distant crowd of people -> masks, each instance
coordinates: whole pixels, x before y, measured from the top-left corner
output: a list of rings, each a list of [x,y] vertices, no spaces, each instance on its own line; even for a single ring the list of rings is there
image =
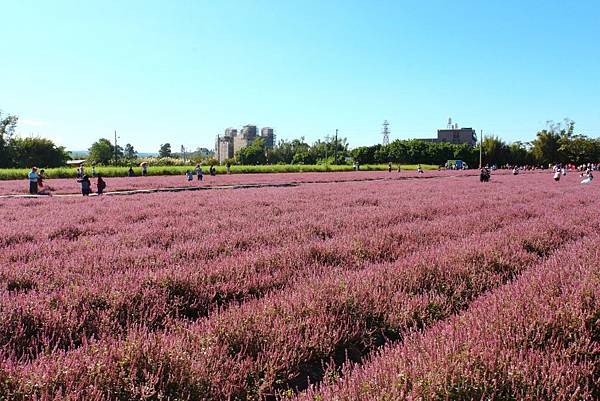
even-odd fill
[[[600,163],[596,164],[591,163],[578,166],[571,164],[558,164],[549,166],[553,173],[553,180],[559,182],[562,176],[566,176],[568,171],[577,171],[582,179],[581,184],[588,184],[592,182],[593,178],[593,171],[600,171]],[[46,177],[43,169],[39,170],[34,166],[28,174],[29,186],[29,193],[33,195],[50,195],[51,188],[45,184]],[[92,183],[89,176],[86,173],[83,163],[76,171],[77,182],[81,185],[81,192],[83,196],[88,196],[93,192]],[[96,194],[101,195],[108,185],[101,175],[97,173],[95,165],[91,165],[91,177],[96,179]],[[204,172],[201,164],[197,164],[193,170],[187,170],[185,175],[188,181],[193,181],[195,174],[199,182],[203,180]],[[489,182],[491,177],[491,172],[497,169],[496,165],[481,167],[479,177],[481,182]],[[538,170],[537,166],[514,166],[506,165],[499,167],[503,169],[512,169],[512,175],[518,175],[521,171]],[[148,168],[147,163],[140,164],[142,176],[148,176]],[[208,174],[212,176],[216,176],[216,167],[211,164],[208,170]],[[136,177],[136,175],[131,165],[128,170],[127,177]],[[416,172],[420,175],[424,173],[422,165],[418,164]],[[231,165],[229,162],[225,164],[227,174],[231,174]],[[360,170],[360,164],[354,161],[353,168],[356,172]],[[392,163],[388,162],[388,171],[391,173],[394,169]],[[401,166],[399,163],[396,170],[401,173]],[[544,169],[544,167],[539,167],[539,169]]]

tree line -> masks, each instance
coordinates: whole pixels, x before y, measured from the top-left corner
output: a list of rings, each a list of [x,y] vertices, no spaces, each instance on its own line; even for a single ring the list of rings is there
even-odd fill
[[[363,146],[351,149],[346,138],[318,140],[309,145],[303,137],[291,140],[281,140],[272,148],[267,148],[263,139],[259,137],[250,145],[236,152],[235,157],[226,162],[243,165],[272,164],[343,164],[355,161],[361,164],[384,164],[388,163],[444,165],[448,160],[462,160],[472,167],[478,166],[481,145],[484,165],[530,165],[545,166],[556,163],[573,163],[577,165],[600,162],[600,138],[591,138],[575,131],[575,122],[566,119],[559,123],[549,121],[546,128],[538,132],[531,142],[506,143],[496,136],[486,136],[480,146],[472,147],[467,144],[456,144],[416,140],[396,140],[386,145]],[[64,147],[58,146],[48,139],[37,137],[21,138],[15,135],[18,117],[0,112],[0,167],[29,167],[33,165],[48,167],[64,166],[70,158]],[[123,147],[113,144],[109,139],[101,138],[88,149],[87,160],[98,164],[129,165],[139,161],[138,153],[129,142]],[[188,161],[216,164],[216,160],[209,155],[192,152],[186,155]],[[181,158],[181,154],[173,153],[169,143],[160,144],[159,159]]]
[[[472,167],[479,165],[480,145],[482,149],[482,165],[541,166],[558,163],[572,163],[576,165],[591,163],[598,163],[600,159],[600,138],[591,138],[581,133],[575,133],[575,122],[567,119],[560,123],[549,121],[546,128],[536,133],[535,139],[530,142],[515,142],[508,144],[496,136],[486,136],[481,144],[475,147],[464,144],[453,144],[441,142],[428,142],[417,140],[396,140],[387,145],[378,145],[358,147],[351,151],[353,159],[361,163],[385,163],[389,162],[410,164],[419,163],[438,165],[443,165],[449,160],[462,160]]]
[[[46,167],[57,167],[64,166],[69,159],[69,155],[64,147],[55,145],[51,140],[45,138],[35,137],[29,137],[21,138],[14,135],[18,120],[16,115],[4,114],[0,109],[0,167],[4,168],[15,167],[23,168],[38,165]]]

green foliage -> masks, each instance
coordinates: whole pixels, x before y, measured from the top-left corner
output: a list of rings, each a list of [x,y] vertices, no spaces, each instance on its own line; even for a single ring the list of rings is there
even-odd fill
[[[7,167],[13,165],[13,158],[14,156],[10,144],[18,121],[18,117],[13,115],[8,115],[4,116],[3,112],[0,109],[0,167]]]
[[[370,162],[380,162],[379,152],[381,148],[381,145],[375,145],[373,146],[364,146],[358,147],[354,149],[350,152],[351,157],[360,164],[366,164]],[[387,160],[387,157],[382,158]]]
[[[102,138],[97,141],[93,143],[89,150],[89,154],[88,158],[91,162],[101,164],[108,164],[112,161],[119,160],[123,155],[122,148],[117,145],[116,156],[115,158],[115,148],[113,144],[107,138]]]
[[[126,143],[124,150],[124,156],[128,161],[132,161],[136,159],[137,159],[138,153],[130,143]]]
[[[164,143],[166,144],[161,144],[159,150],[159,157],[163,158],[166,157],[171,157],[172,152],[170,143]]]
[[[420,141],[422,140],[396,140],[387,145],[377,145],[355,148],[351,153],[352,157],[361,164],[372,163],[385,163],[390,162],[404,164],[416,164],[420,163],[424,164],[441,165],[445,164],[447,160],[453,160],[457,159],[465,161],[468,165],[475,165],[478,158],[478,150],[469,146],[463,144],[459,145],[447,143]]]
[[[11,142],[14,154],[14,165],[18,167],[29,167],[33,166],[50,167],[57,167],[64,166],[69,158],[68,153],[63,146],[57,147],[50,139],[32,137],[26,138],[13,138]]]
[[[262,173],[322,172],[335,172],[352,171],[352,165],[328,165],[324,164],[314,165],[304,165],[278,164],[276,165],[231,165],[231,172],[235,174]],[[185,172],[194,168],[194,165],[175,165],[171,166],[159,165],[150,165],[148,169],[148,175],[154,176],[167,175],[184,175]],[[96,172],[106,177],[123,177],[127,176],[128,166],[96,166]],[[45,171],[47,178],[75,178],[77,170],[75,168],[63,167],[58,168],[49,168]],[[4,169],[0,168],[0,180],[24,179],[29,171],[27,168],[8,168]],[[360,167],[362,171],[383,171],[388,169],[387,164],[365,164]],[[223,165],[219,166],[214,163],[218,174],[226,174],[226,167]],[[403,170],[416,170],[417,165],[402,165]],[[135,166],[134,171],[136,175],[141,175],[141,167]],[[421,165],[425,169],[437,169],[437,166],[425,165]],[[203,162],[204,165],[209,165],[210,163]]]
[[[252,165],[265,164],[267,160],[266,152],[263,138],[256,138],[250,145],[239,150],[236,154],[236,159],[240,164],[247,165]]]
[[[304,164],[308,165],[321,164],[345,164],[345,158],[349,155],[348,148],[348,143],[346,138],[338,138],[337,142],[333,139],[328,138],[324,141],[318,140],[312,146],[305,142],[304,137],[290,141],[281,139],[274,149],[267,150],[267,162],[273,164]],[[337,160],[334,159],[337,155]]]

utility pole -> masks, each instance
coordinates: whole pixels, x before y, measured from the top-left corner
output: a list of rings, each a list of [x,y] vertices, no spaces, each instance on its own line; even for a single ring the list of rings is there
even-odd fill
[[[336,129],[335,137],[334,152],[334,164],[337,164],[337,152],[338,134],[338,129]]]
[[[483,168],[482,167],[482,156],[483,138],[483,130],[480,130],[480,142],[479,147],[480,145],[479,165],[479,169]]]
[[[117,139],[117,133],[115,129],[114,134],[114,151],[115,165],[117,165],[118,154]]]

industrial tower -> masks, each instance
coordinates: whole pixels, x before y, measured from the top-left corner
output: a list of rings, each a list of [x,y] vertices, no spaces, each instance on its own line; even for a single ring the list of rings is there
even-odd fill
[[[389,127],[389,123],[386,119],[383,124],[383,128],[382,132],[383,136],[383,145],[388,145],[389,143],[389,133],[390,135]]]

